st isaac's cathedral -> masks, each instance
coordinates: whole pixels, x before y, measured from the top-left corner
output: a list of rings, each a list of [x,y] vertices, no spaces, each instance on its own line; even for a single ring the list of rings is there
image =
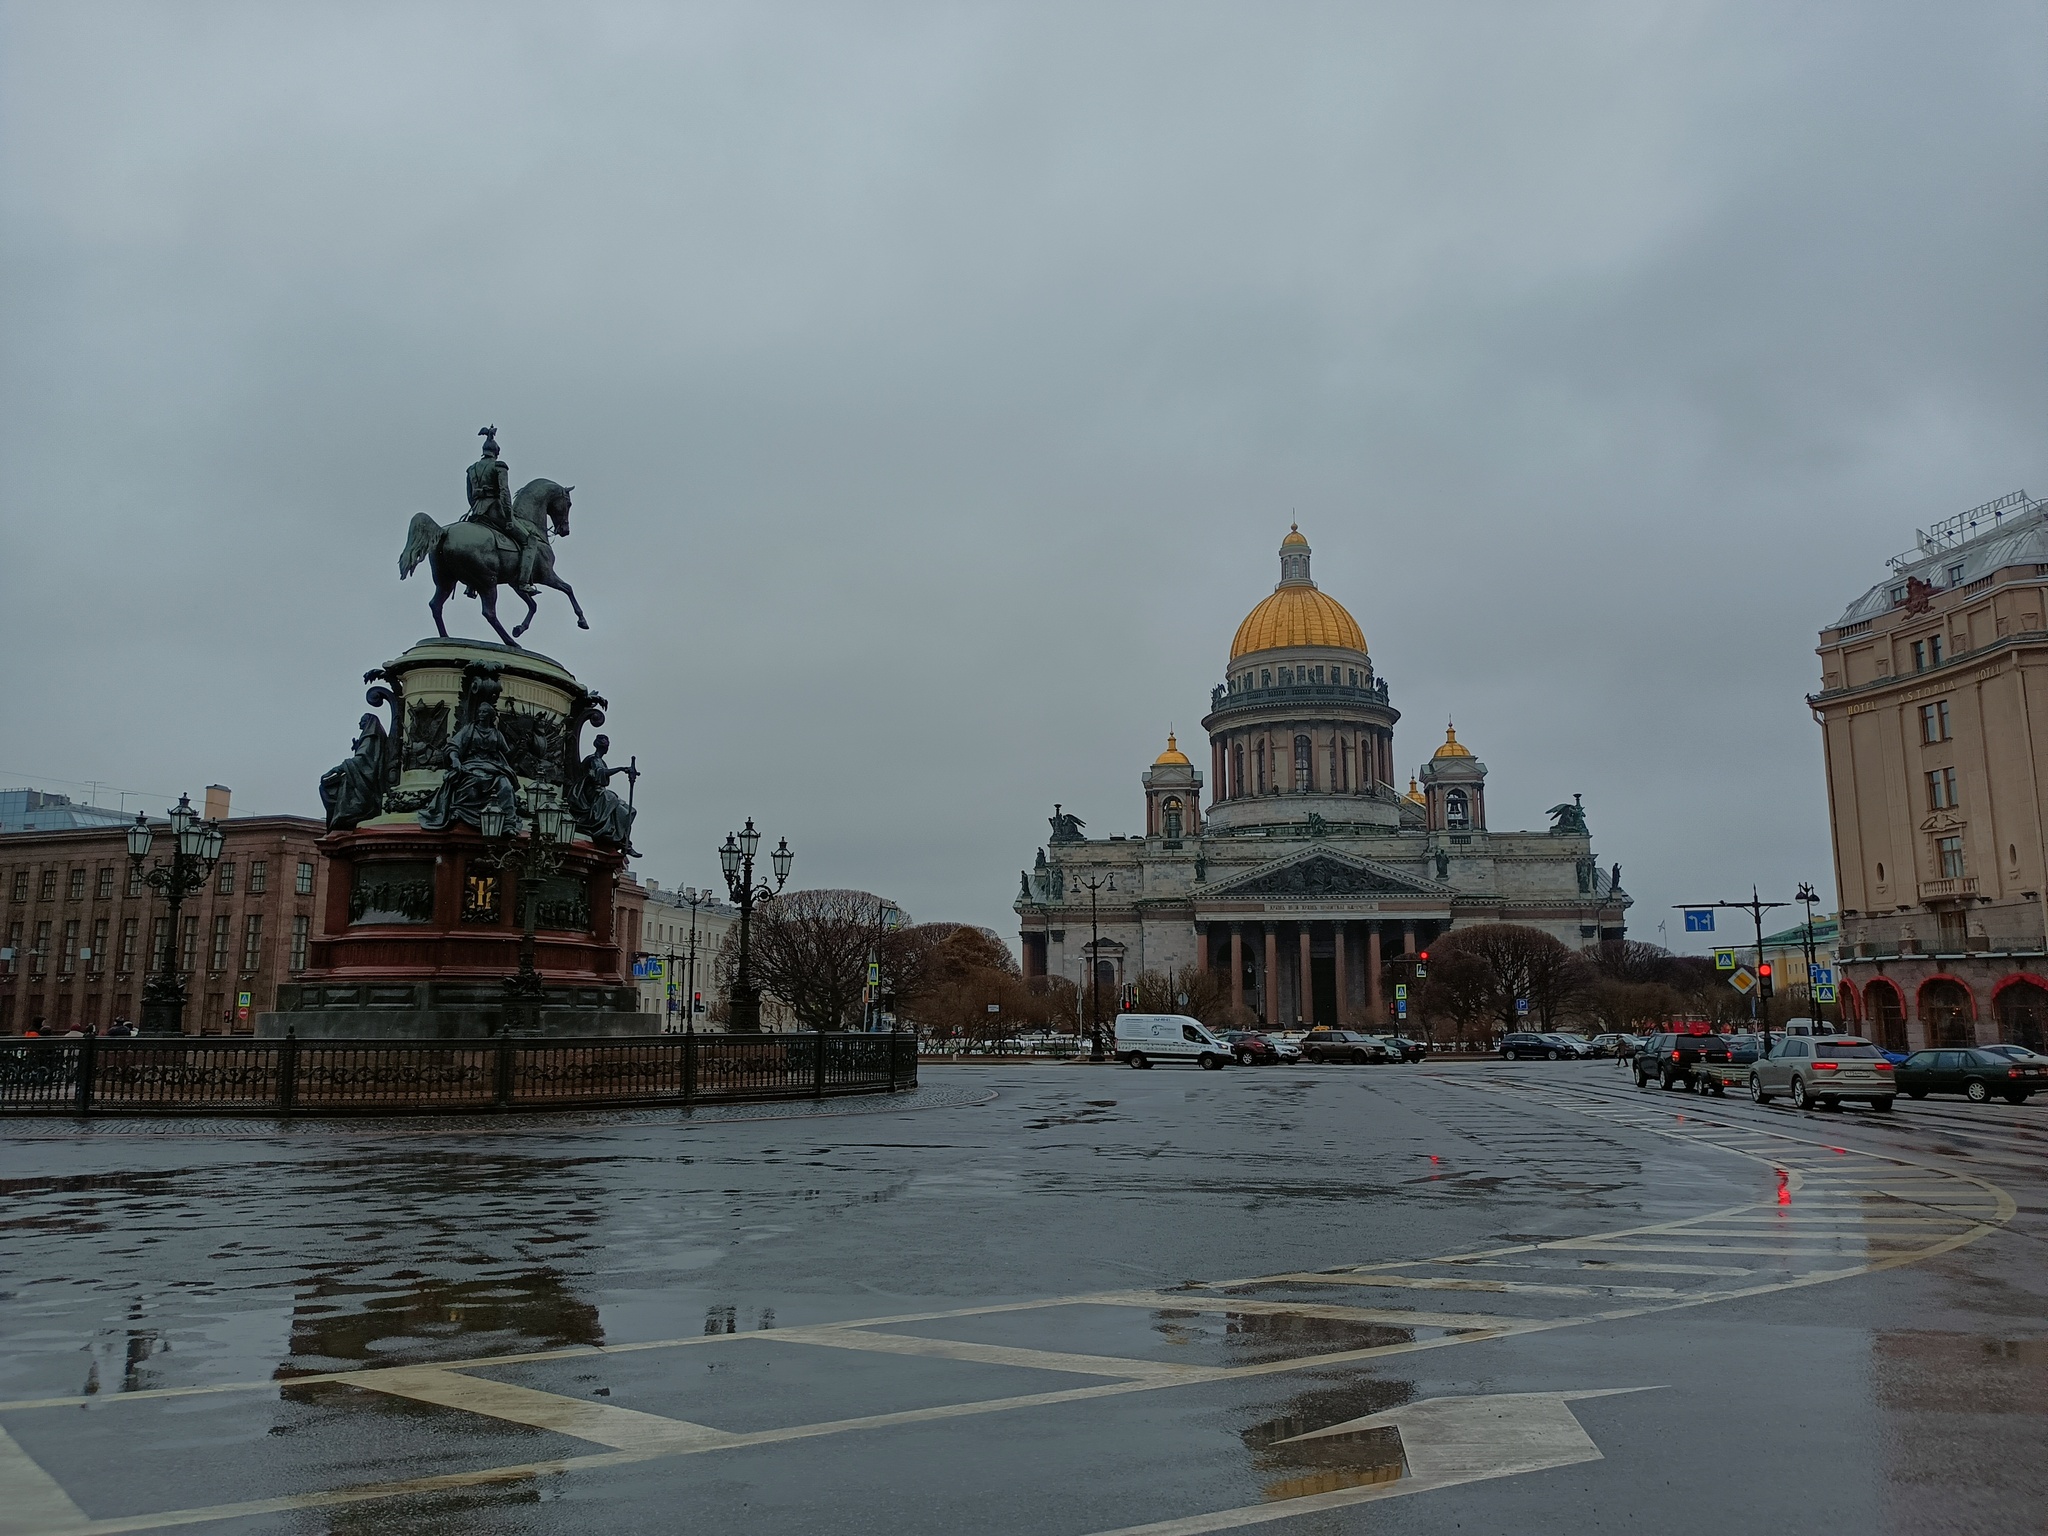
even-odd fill
[[[1576,795],[1553,808],[1549,831],[1498,832],[1488,827],[1484,765],[1451,729],[1403,792],[1398,786],[1393,729],[1399,718],[1352,614],[1310,579],[1310,545],[1296,528],[1280,546],[1281,581],[1240,624],[1208,715],[1210,804],[1201,803],[1205,778],[1172,738],[1144,775],[1145,834],[1089,838],[1080,819],[1056,806],[1051,836],[1017,897],[1025,975],[1060,975],[1086,987],[1091,957],[1105,992],[1148,971],[1169,974],[1187,965],[1214,972],[1267,1027],[1379,1024],[1392,1012],[1381,981],[1386,958],[1424,948],[1453,928],[1497,921],[1533,926],[1578,949],[1623,936],[1629,898],[1619,886],[1619,868],[1600,870]]]

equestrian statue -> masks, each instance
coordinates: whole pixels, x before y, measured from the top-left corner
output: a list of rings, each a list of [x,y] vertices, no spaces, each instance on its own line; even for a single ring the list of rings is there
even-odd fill
[[[429,605],[441,637],[447,638],[442,606],[459,583],[480,600],[484,617],[505,643],[514,648],[535,617],[537,588],[546,587],[562,592],[570,601],[580,628],[590,627],[570,585],[556,574],[550,535],[568,537],[572,489],[547,479],[533,479],[513,495],[508,468],[501,458],[494,425],[478,431],[484,439],[480,459],[466,472],[467,511],[461,520],[444,528],[425,513],[414,514],[400,562],[401,580],[427,560],[436,589]],[[508,584],[527,603],[526,617],[508,633],[496,614],[497,588]]]

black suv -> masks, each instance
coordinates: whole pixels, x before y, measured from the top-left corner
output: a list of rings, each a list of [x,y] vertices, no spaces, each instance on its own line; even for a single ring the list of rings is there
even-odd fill
[[[1649,1087],[1653,1081],[1665,1089],[1692,1087],[1692,1065],[1701,1060],[1719,1063],[1730,1063],[1732,1055],[1727,1037],[1714,1034],[1665,1032],[1653,1035],[1633,1058],[1634,1072],[1639,1089]]]

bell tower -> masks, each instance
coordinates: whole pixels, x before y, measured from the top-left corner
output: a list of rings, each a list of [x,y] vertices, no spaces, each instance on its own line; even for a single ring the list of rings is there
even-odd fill
[[[1146,838],[1159,838],[1172,847],[1187,838],[1200,837],[1200,795],[1203,779],[1186,755],[1178,749],[1176,737],[1170,731],[1167,746],[1142,777],[1146,802]]]
[[[1429,831],[1460,834],[1486,830],[1484,792],[1485,766],[1456,738],[1454,725],[1448,725],[1446,739],[1421,770],[1427,826]]]

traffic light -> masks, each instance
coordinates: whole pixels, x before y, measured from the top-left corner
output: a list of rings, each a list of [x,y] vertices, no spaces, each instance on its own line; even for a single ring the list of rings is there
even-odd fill
[[[1136,991],[1135,984],[1126,982],[1119,988],[1118,1010],[1124,1012],[1134,1011],[1136,1007]]]
[[[1423,950],[1416,957],[1414,968],[1414,977],[1418,980],[1426,978],[1427,974],[1427,963],[1429,959],[1429,954],[1428,950]]]
[[[1759,965],[1758,973],[1760,998],[1767,999],[1771,998],[1774,993],[1772,967],[1768,962]]]

